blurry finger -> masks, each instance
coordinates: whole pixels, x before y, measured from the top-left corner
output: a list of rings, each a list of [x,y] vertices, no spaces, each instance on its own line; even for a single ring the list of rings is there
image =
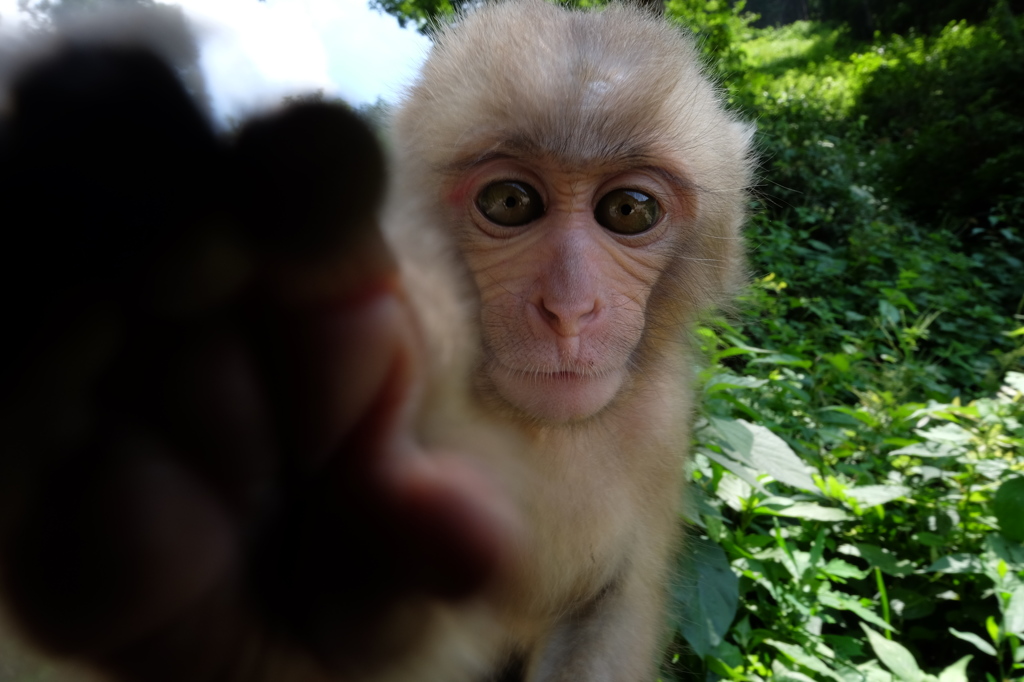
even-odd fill
[[[30,635],[56,653],[94,657],[121,648],[166,623],[212,590],[233,568],[238,557],[237,532],[229,516],[209,488],[177,463],[175,454],[143,432],[114,427],[112,440],[101,439],[87,451],[79,452],[40,481],[17,531],[7,538],[1,551],[8,558],[3,585],[14,609]]]
[[[360,271],[371,254],[363,246],[377,236],[375,218],[384,190],[383,156],[373,134],[357,116],[341,105],[307,103],[294,105],[276,114],[248,123],[239,135],[233,149],[236,208],[244,224],[246,233],[260,251],[274,260],[291,260],[301,263],[333,262],[336,254],[346,257],[351,271]],[[332,269],[330,279],[345,274]]]
[[[352,113],[340,105],[305,103],[245,125],[232,150],[236,181],[235,205],[243,230],[261,256],[261,286],[250,309],[251,337],[263,360],[276,413],[283,417],[281,448],[292,463],[305,471],[322,463],[376,393],[395,349],[396,339],[409,324],[396,301],[397,269],[377,226],[376,214],[384,187],[383,158],[372,132]]]

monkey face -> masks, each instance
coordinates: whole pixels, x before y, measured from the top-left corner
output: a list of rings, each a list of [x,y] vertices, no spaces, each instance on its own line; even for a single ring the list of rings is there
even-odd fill
[[[647,329],[647,299],[675,249],[685,211],[671,170],[652,166],[579,169],[548,160],[500,155],[480,162],[459,177],[449,197],[455,211],[461,248],[479,291],[484,350],[484,378],[505,402],[532,418],[552,422],[580,421],[599,413],[628,386],[635,355]]]

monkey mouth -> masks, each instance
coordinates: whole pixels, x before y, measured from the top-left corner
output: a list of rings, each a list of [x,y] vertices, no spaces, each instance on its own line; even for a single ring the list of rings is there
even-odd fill
[[[596,375],[592,373],[586,373],[574,370],[559,370],[551,372],[542,372],[538,373],[541,378],[566,381],[585,381],[595,377]]]
[[[499,362],[495,363],[498,371],[508,375],[514,376],[525,382],[534,381],[550,381],[585,382],[603,379],[613,372],[609,370],[597,368],[592,366],[574,366],[549,368],[535,367],[518,368]]]
[[[556,423],[580,421],[596,414],[612,401],[623,384],[622,372],[592,367],[532,368],[514,368],[497,361],[491,367],[489,377],[498,394],[508,403],[532,417]]]
[[[504,358],[492,349],[487,350],[485,362],[486,371],[492,375],[499,374],[525,382],[542,380],[579,382],[602,379],[617,373],[615,365],[604,364],[589,360],[567,357],[545,361],[531,361],[524,359],[514,359]]]

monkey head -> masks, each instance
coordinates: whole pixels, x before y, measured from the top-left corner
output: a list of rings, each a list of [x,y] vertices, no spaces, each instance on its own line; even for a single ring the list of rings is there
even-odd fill
[[[743,217],[741,196],[749,182],[749,129],[723,109],[720,93],[701,73],[700,61],[690,42],[680,40],[676,28],[632,10],[609,8],[598,15],[569,12],[540,2],[511,4],[488,10],[486,23],[473,13],[440,38],[397,122],[399,188],[405,181],[439,202],[434,209],[447,220],[453,242],[476,286],[483,352],[477,380],[484,396],[532,421],[560,423],[589,420],[634,391],[650,357],[659,356],[700,309],[718,303],[740,277],[739,230]]]

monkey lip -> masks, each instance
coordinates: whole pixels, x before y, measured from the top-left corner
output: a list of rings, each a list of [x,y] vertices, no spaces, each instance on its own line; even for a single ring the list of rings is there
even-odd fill
[[[600,411],[612,401],[621,387],[624,379],[621,371],[610,370],[598,371],[591,369],[584,371],[574,369],[536,370],[519,370],[497,363],[492,368],[490,375],[496,389],[503,399],[513,406],[533,417],[554,422],[572,422],[587,419]]]
[[[518,368],[496,361],[495,366],[496,371],[520,378],[523,382],[538,381],[559,381],[582,382],[598,381],[615,372],[605,369],[596,369],[592,367],[539,368],[535,367],[529,368]]]
[[[594,374],[581,372],[570,370],[560,370],[562,371],[544,372],[539,373],[540,377],[550,380],[571,381],[587,381],[591,379],[596,378]]]

